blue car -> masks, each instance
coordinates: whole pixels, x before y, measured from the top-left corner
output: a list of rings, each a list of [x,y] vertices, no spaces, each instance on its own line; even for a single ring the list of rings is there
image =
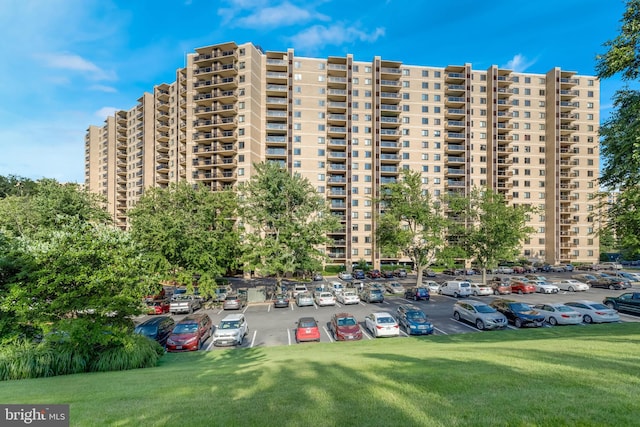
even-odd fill
[[[428,319],[425,313],[417,307],[410,305],[402,305],[397,308],[397,319],[400,326],[404,328],[405,332],[410,335],[426,335],[433,334],[434,328],[432,324]]]
[[[430,301],[430,296],[429,289],[425,287],[414,287],[406,290],[404,295],[405,299],[411,299],[415,301],[421,300]]]
[[[353,273],[353,278],[357,280],[364,280],[365,278],[365,274],[363,270],[354,270]]]

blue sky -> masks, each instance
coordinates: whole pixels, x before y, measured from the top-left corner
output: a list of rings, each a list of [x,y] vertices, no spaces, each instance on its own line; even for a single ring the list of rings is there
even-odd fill
[[[296,55],[319,57],[353,55],[356,60],[368,61],[377,56],[411,65],[447,66],[471,63],[474,69],[485,69],[493,64],[519,71],[544,73],[556,66],[582,74],[594,75],[595,55],[605,51],[602,44],[618,35],[625,4],[624,0],[542,0],[532,1],[498,0],[487,2],[476,0],[383,0],[379,1],[317,0],[1,0],[0,5],[0,131],[0,176],[13,174],[34,179],[45,177],[63,181],[84,182],[84,135],[89,124],[102,125],[106,117],[116,109],[130,109],[143,92],[152,90],[155,84],[175,81],[175,70],[183,66],[186,54],[198,47],[227,41],[252,42],[266,50],[284,50],[294,47]],[[611,105],[610,98],[621,83],[613,80],[601,82],[602,117],[606,117]]]

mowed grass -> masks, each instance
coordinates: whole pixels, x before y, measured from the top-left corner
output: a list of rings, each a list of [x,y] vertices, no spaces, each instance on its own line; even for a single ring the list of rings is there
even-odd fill
[[[348,343],[329,343],[164,355],[157,368],[87,374],[0,383],[0,403],[70,403],[72,426],[421,426],[640,426],[640,322],[466,334],[405,339],[385,339]]]

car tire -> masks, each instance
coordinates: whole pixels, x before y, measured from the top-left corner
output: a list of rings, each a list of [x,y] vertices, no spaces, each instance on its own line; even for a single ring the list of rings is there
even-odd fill
[[[609,286],[610,291],[611,290],[615,290],[615,286],[612,284],[610,285]]]
[[[454,310],[453,317],[456,321],[460,321],[460,316],[458,312]]]
[[[523,291],[522,290],[518,290],[518,294],[521,295],[523,294]]]
[[[189,312],[191,315],[194,311],[193,307],[190,307]]]
[[[521,319],[520,318],[516,318],[514,321],[514,324],[516,328],[521,328],[523,324]]]
[[[459,296],[457,292],[454,292],[453,296],[455,297],[453,298],[458,298]]]
[[[418,296],[416,295],[414,295],[414,299],[413,297],[414,301],[418,301]]]
[[[477,297],[478,296],[478,292],[476,291],[474,291],[473,295]]]
[[[568,288],[569,292],[575,292],[575,288],[572,286],[571,286]]]
[[[614,303],[610,301],[607,301],[606,303],[605,301],[605,305],[610,309],[616,309]]]
[[[485,328],[485,326],[482,320],[481,319],[477,319],[476,322],[476,328],[480,330],[484,330]]]
[[[589,324],[593,323],[593,320],[591,316],[589,315],[584,315],[583,320],[583,322]]]
[[[555,317],[551,317],[548,319],[548,323],[553,326],[556,326],[558,323]]]

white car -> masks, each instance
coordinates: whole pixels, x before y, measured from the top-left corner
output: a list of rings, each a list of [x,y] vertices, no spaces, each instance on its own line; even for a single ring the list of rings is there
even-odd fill
[[[331,291],[336,296],[344,291],[344,285],[340,282],[338,282],[334,281],[329,284],[329,291]]]
[[[399,336],[400,332],[400,328],[398,323],[394,317],[390,314],[385,312],[375,312],[365,316],[365,326],[370,333],[375,337],[394,336]]]
[[[387,291],[388,292],[392,294],[404,294],[405,290],[403,286],[397,282],[388,282],[385,287]]]
[[[472,291],[472,295],[477,296],[484,296],[491,295],[493,294],[493,290],[490,286],[478,283],[470,282],[471,290]]]
[[[244,314],[231,314],[222,319],[215,331],[212,340],[214,346],[229,345],[241,345],[248,332],[248,325]]]
[[[531,281],[529,282],[534,284],[536,288],[536,292],[546,294],[551,294],[558,293],[560,289],[559,287],[551,283],[549,283],[543,280],[529,280]]]
[[[536,304],[533,308],[545,316],[545,321],[553,326],[558,325],[580,324],[583,320],[582,314],[573,308],[561,303],[548,303],[543,304]]]
[[[360,303],[360,299],[356,292],[354,291],[347,290],[337,295],[336,296],[336,300],[343,305],[358,304]]]
[[[302,293],[306,293],[308,291],[306,285],[302,284],[295,284],[292,291],[292,297],[295,298],[296,298],[298,294]]]
[[[584,323],[595,323],[616,322],[620,322],[620,317],[617,311],[609,308],[601,303],[585,300],[579,300],[577,301],[564,303],[568,306],[582,314]]]
[[[452,296],[456,298],[461,297],[466,297],[472,295],[471,287],[469,281],[444,281],[440,286],[438,292],[439,294],[444,295]]]
[[[336,304],[336,300],[333,294],[329,292],[320,292],[315,294],[315,302],[317,306],[325,306],[334,305]]]
[[[560,289],[565,290],[571,292],[581,291],[585,291],[589,289],[589,285],[574,279],[564,279],[553,283]]]
[[[351,273],[345,272],[341,272],[338,274],[338,278],[345,281],[352,281],[353,279],[353,277]]]
[[[422,286],[426,287],[429,289],[430,293],[438,293],[440,286],[437,282],[430,280],[423,280],[422,282]]]

